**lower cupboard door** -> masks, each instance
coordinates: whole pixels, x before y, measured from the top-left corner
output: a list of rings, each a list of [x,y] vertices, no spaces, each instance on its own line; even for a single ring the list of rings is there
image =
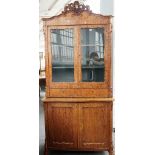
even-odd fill
[[[109,148],[110,141],[112,132],[111,127],[111,104],[109,103],[81,103],[83,104],[79,104],[79,114],[80,122],[79,141],[79,147],[84,149],[104,149]]]
[[[48,124],[48,143],[49,147],[61,149],[76,148],[77,148],[77,110],[77,106],[76,104],[64,103],[49,103],[48,106],[48,112],[47,116]]]

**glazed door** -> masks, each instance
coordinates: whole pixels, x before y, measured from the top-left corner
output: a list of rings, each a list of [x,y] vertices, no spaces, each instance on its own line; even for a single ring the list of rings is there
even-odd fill
[[[50,35],[48,36],[49,40],[49,48],[48,46],[49,54],[49,78],[50,88],[54,88],[58,89],[63,88],[76,88],[77,86],[77,72],[78,74],[77,65],[77,58],[78,52],[76,42],[77,44],[77,28],[74,26],[67,27],[65,26],[60,26],[56,27],[50,27],[49,30],[48,29]]]
[[[79,104],[79,112],[80,122],[79,141],[79,146],[82,150],[82,148],[93,149],[106,149],[109,147],[111,136],[111,131],[112,133],[111,126],[111,104],[107,103],[81,103],[83,104]]]
[[[46,70],[46,74],[47,80],[46,79],[47,87],[46,91],[47,96],[51,97],[109,97],[111,94],[111,59],[110,54],[111,56],[110,34],[108,31],[109,26],[97,25],[77,25],[75,26],[54,26],[48,27],[48,37],[47,56],[48,60],[46,62],[47,66]]]
[[[49,147],[55,148],[59,148],[61,149],[66,148],[64,149],[71,148],[77,148],[77,106],[76,104],[66,103],[49,103],[48,106],[48,112],[47,116],[48,124],[48,141],[50,146]]]
[[[95,88],[93,89],[100,88],[109,88],[110,86],[110,75],[111,69],[110,64],[111,66],[111,60],[110,56],[111,52],[110,46],[110,33],[108,33],[108,28],[107,26],[99,25],[83,25],[79,27],[79,55],[80,53],[79,62],[79,77],[80,75],[79,82],[79,87],[82,88]]]

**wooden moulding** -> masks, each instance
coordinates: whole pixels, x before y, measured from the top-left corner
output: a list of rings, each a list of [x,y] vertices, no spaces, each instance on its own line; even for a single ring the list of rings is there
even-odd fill
[[[61,98],[66,97],[66,98],[68,97],[72,97],[70,98],[75,97],[75,98],[77,97],[81,97],[81,98],[85,97],[85,98],[89,97],[92,98],[90,97],[99,98],[97,97],[102,98],[108,98],[112,97],[112,89],[50,89],[50,95],[45,97],[48,97],[46,98],[51,97],[63,97]]]
[[[78,151],[76,152],[81,151],[86,151],[84,152],[91,151],[104,151],[102,150],[107,151],[109,150],[109,147],[104,147],[104,149],[102,148],[57,148],[49,146],[48,148],[55,151],[61,151],[59,150],[64,151]]]
[[[83,102],[81,103],[86,102],[111,102],[115,100],[112,98],[46,98],[42,100],[44,103],[55,102],[53,103],[58,102],[77,102],[75,103],[79,102]]]
[[[43,20],[45,25],[48,26],[52,26],[50,25],[57,26],[69,26],[73,25],[71,26],[82,25],[101,25],[99,24],[104,25],[106,25],[111,23],[111,16],[105,16],[92,13],[90,14],[89,12],[85,11],[80,14],[80,18],[79,20],[79,16],[75,16],[71,13],[67,13],[66,15],[62,14],[59,15],[51,18],[45,18],[41,20]],[[74,17],[74,21],[73,19]]]

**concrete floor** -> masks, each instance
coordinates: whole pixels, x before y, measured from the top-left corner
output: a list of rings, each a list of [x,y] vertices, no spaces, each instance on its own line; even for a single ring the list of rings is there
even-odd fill
[[[44,146],[45,136],[44,121],[44,115],[43,104],[41,100],[44,96],[45,94],[42,90],[41,93],[39,105],[39,155],[44,155]],[[58,151],[53,151],[49,150],[49,154],[47,155],[108,155],[108,152],[107,151],[103,152],[76,152],[60,151],[62,152]]]

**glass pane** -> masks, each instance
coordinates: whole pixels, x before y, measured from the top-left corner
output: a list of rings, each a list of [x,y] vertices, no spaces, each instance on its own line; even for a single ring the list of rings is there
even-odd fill
[[[52,81],[55,82],[73,82],[74,80],[74,55],[73,34],[73,29],[53,29],[55,30],[51,30],[51,38],[52,56]]]
[[[82,57],[82,65],[81,63],[82,69],[82,82],[103,82],[104,80],[104,42],[104,35],[103,28],[92,28],[94,29],[88,28],[85,28],[81,29],[81,39]]]

